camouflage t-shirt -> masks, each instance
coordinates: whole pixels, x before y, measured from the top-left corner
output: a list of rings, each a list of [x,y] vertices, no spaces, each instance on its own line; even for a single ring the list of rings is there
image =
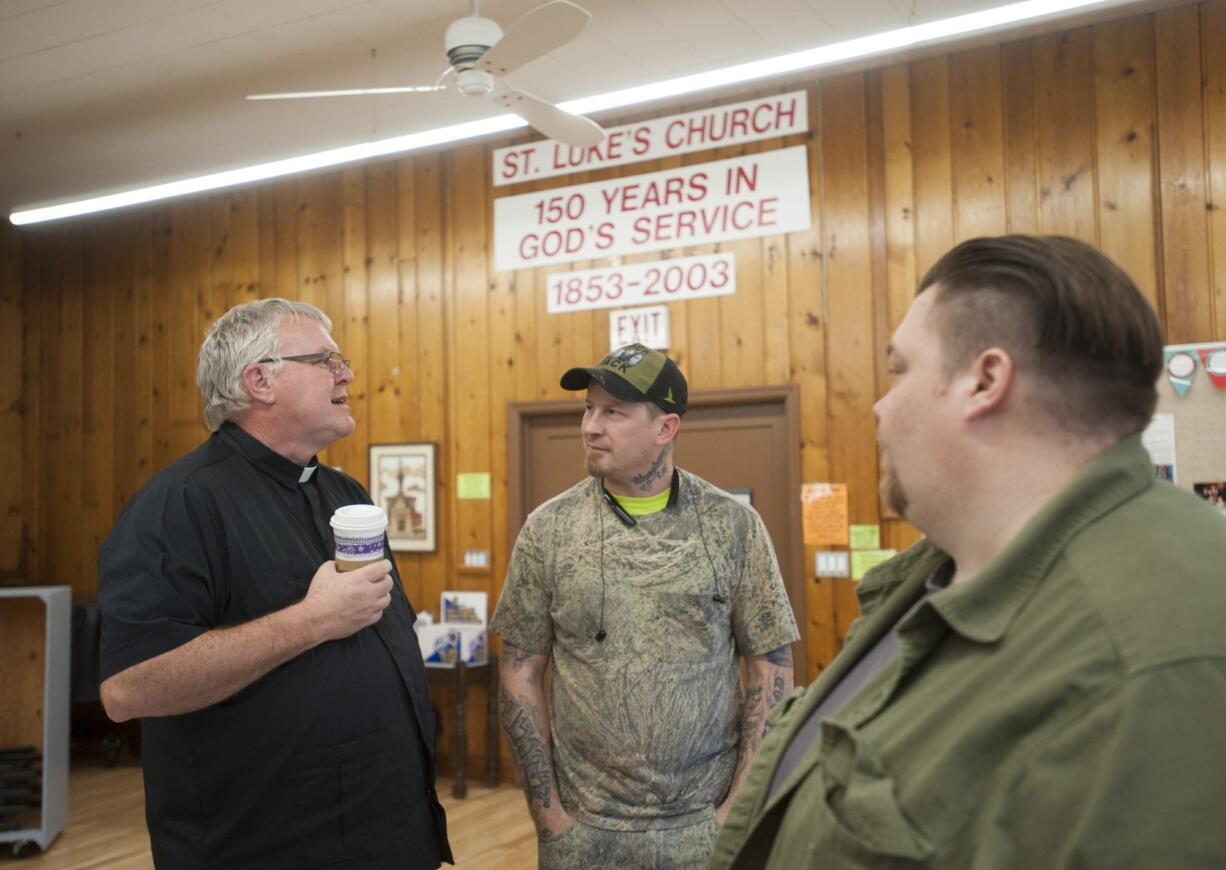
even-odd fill
[[[738,656],[760,655],[797,640],[798,634],[771,542],[758,514],[700,478],[685,473],[674,505],[625,527],[602,502],[598,480],[589,478],[540,506],[529,517],[516,541],[506,581],[491,627],[508,642],[531,654],[552,654],[550,696],[553,751],[563,806],[582,822],[614,830],[662,829],[698,823],[726,794],[737,760],[740,702]],[[595,640],[601,625],[602,593],[605,640]]]

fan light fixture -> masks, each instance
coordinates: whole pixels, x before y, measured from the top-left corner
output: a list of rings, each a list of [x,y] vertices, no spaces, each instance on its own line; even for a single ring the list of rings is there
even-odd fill
[[[1026,0],[1008,5],[813,48],[757,61],[561,103],[557,107],[569,113],[583,114],[643,104],[652,101],[813,68],[936,42],[973,33],[983,33],[1016,24],[1084,9],[1124,5],[1135,0]],[[527,126],[526,122],[516,115],[506,114],[493,117],[170,182],[41,207],[14,211],[9,218],[15,226],[56,220],[269,179],[499,133]]]

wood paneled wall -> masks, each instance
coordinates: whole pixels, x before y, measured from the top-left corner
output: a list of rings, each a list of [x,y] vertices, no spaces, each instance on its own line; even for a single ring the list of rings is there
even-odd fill
[[[492,270],[490,152],[521,135],[60,224],[0,231],[0,511],[29,523],[32,582],[71,584],[80,599],[96,593],[96,549],[123,504],[151,473],[199,443],[205,434],[194,378],[194,358],[204,327],[231,304],[274,294],[310,300],[333,316],[337,340],[358,372],[351,396],[357,432],[329,450],[326,459],[366,483],[368,444],[427,440],[439,444],[439,551],[399,558],[408,593],[418,607],[435,608],[443,587],[499,591],[511,544],[506,531],[506,403],[562,397],[557,378],[571,364],[594,361],[607,350],[607,312],[548,315],[545,304],[546,269],[505,273]],[[804,142],[809,149],[814,223],[812,231],[730,243],[738,262],[737,295],[672,305],[673,351],[695,391],[794,382],[801,389],[803,478],[848,482],[853,523],[880,520],[871,405],[884,390],[883,347],[910,300],[917,277],[955,241],[1011,231],[1071,234],[1095,243],[1125,266],[1160,312],[1170,342],[1226,340],[1226,25],[1226,0],[1218,0],[852,73],[771,82],[652,110],[657,115],[805,86],[810,91],[811,135],[537,183],[546,188]],[[810,674],[830,660],[855,609],[851,584],[811,581],[808,594]],[[491,501],[455,500],[456,473],[491,471]],[[490,574],[457,573],[463,549],[491,549]],[[917,534],[901,521],[884,520],[883,545],[906,546]],[[647,258],[708,251],[689,247]]]

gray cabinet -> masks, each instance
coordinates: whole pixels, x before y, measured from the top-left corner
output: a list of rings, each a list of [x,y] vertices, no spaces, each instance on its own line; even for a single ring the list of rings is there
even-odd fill
[[[0,588],[0,745],[34,745],[42,754],[42,806],[19,818],[25,823],[19,830],[0,832],[0,843],[12,843],[14,849],[32,841],[45,851],[64,827],[67,819],[68,775],[71,590],[66,586]]]

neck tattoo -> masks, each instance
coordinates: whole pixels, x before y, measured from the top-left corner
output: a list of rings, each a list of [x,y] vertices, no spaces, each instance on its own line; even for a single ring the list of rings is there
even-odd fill
[[[640,490],[646,492],[651,489],[654,482],[665,477],[665,467],[668,448],[664,447],[661,451],[648,470],[641,474],[635,475],[630,479],[634,486]]]

